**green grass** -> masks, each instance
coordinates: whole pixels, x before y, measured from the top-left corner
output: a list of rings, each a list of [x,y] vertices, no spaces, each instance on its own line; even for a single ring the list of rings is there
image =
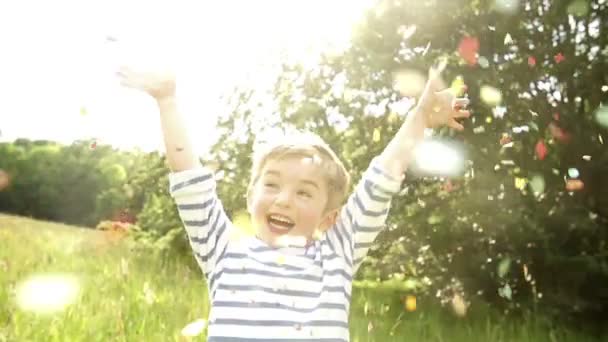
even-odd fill
[[[206,318],[209,310],[206,289],[201,272],[188,267],[187,262],[175,260],[161,260],[157,257],[132,255],[125,247],[107,242],[106,237],[101,232],[0,214],[0,342],[11,341],[187,341],[180,333],[184,325],[201,318]],[[595,341],[589,337],[551,324],[532,316],[523,321],[502,318],[487,307],[473,305],[465,317],[457,317],[431,303],[419,302],[416,312],[406,312],[395,296],[382,291],[360,290],[354,293],[351,314],[351,336],[353,342],[382,341],[576,341]],[[17,308],[15,290],[18,285],[30,275],[53,272],[68,273],[76,276],[81,287],[77,300],[63,311],[52,315],[41,315],[23,311]],[[147,301],[143,291],[146,282],[155,295],[154,301]],[[121,264],[128,264],[128,274],[122,271]],[[204,341],[206,336],[201,335],[195,340]],[[367,302],[367,315],[364,309]]]

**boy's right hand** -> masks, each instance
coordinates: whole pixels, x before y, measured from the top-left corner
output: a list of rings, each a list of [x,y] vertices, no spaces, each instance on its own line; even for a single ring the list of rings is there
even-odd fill
[[[121,85],[146,92],[158,101],[175,96],[176,86],[175,74],[168,71],[163,72],[159,71],[137,71],[132,68],[126,66],[122,66],[117,73],[120,80]]]

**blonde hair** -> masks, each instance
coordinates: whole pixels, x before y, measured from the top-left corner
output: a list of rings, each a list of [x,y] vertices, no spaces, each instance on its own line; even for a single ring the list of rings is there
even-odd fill
[[[259,138],[254,145],[251,176],[247,190],[247,196],[249,196],[259,178],[266,163],[270,160],[280,160],[290,157],[307,157],[312,159],[314,164],[320,168],[326,181],[328,196],[328,200],[325,210],[326,213],[332,210],[340,208],[345,200],[350,186],[350,176],[342,162],[328,145],[318,136],[311,133],[298,131],[292,131],[290,132],[281,132],[268,135],[267,141],[263,138]]]

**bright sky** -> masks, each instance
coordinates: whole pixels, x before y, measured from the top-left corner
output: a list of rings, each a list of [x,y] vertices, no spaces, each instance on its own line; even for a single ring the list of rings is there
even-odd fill
[[[278,52],[282,49],[299,59],[310,59],[310,51],[316,51],[330,44],[342,46],[347,42],[352,24],[374,0],[312,0],[130,1],[125,0],[71,1],[67,0],[41,1],[24,0],[0,2],[0,43],[2,47],[0,62],[0,92],[2,99],[0,114],[0,141],[12,141],[19,137],[53,140],[68,144],[77,139],[97,138],[101,142],[124,148],[140,147],[145,150],[164,150],[157,111],[151,98],[142,93],[121,87],[113,74],[118,64],[129,64],[142,68],[175,67],[178,79],[178,100],[191,129],[191,134],[199,152],[204,153],[216,138],[213,127],[222,108],[218,97],[236,83],[253,82],[259,90],[266,86],[272,75],[268,68],[277,63]],[[104,39],[109,35],[119,38],[119,43],[111,44]],[[88,115],[80,116],[80,107],[87,108]]]

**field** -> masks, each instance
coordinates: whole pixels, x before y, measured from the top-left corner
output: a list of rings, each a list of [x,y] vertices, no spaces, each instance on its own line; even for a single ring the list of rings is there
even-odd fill
[[[191,322],[206,318],[209,309],[205,284],[201,272],[194,270],[183,260],[165,260],[154,256],[134,255],[124,246],[98,231],[0,214],[0,342],[11,341],[205,341],[205,331],[194,337],[184,337],[181,330]],[[541,341],[596,341],[590,337],[561,327],[552,326],[551,322],[532,316],[522,321],[508,320],[480,305],[472,305],[466,316],[460,317],[430,303],[418,302],[415,312],[407,312],[398,299],[383,292],[354,291],[351,315],[351,341],[358,341]],[[73,302],[62,311],[51,313],[31,311],[37,307],[20,296],[23,282],[31,276],[43,274],[63,274],[74,283]],[[60,288],[38,288],[36,297],[57,299],[66,293]],[[50,306],[59,304],[51,301]]]

